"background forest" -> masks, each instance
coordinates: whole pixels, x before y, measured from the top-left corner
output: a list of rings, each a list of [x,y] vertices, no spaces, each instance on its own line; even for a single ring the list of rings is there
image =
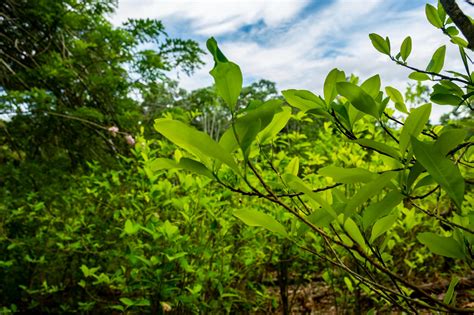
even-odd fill
[[[243,87],[240,67],[227,59],[212,37],[206,45],[216,64],[211,72],[215,85],[187,92],[168,76],[171,70],[187,76],[203,65],[204,48],[192,40],[170,37],[159,20],[131,19],[117,28],[106,19],[117,7],[113,0],[5,0],[0,3],[0,313],[113,313],[190,314],[345,313],[403,311],[407,313],[440,312],[473,313],[474,277],[472,266],[474,257],[473,126],[474,78],[472,55],[474,32],[472,18],[463,14],[454,1],[441,0],[438,6],[426,5],[427,26],[436,27],[459,51],[458,63],[463,71],[443,70],[447,47],[435,47],[426,68],[418,69],[407,63],[412,52],[410,33],[400,44],[373,33],[368,36],[376,50],[407,70],[407,91],[381,86],[381,77],[359,78],[336,68],[322,79],[324,91],[288,90],[280,92],[274,82],[262,79]],[[451,111],[438,122],[429,121],[432,103],[448,106]]]

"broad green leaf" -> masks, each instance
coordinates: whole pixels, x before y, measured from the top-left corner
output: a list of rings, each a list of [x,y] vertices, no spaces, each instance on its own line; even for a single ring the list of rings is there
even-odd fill
[[[380,91],[381,83],[380,77],[378,74],[369,78],[363,82],[360,86],[364,91],[374,99],[377,98],[378,95]]]
[[[361,206],[365,202],[372,197],[378,194],[390,183],[391,179],[395,176],[396,172],[388,172],[380,175],[373,181],[366,184],[359,189],[349,200],[344,210],[345,217],[350,217],[357,207]]]
[[[352,83],[346,82],[337,82],[336,87],[338,93],[348,99],[352,104],[355,107],[359,110],[376,118],[380,117],[379,116],[378,109],[374,99],[361,88],[356,85]]]
[[[368,35],[375,49],[384,54],[389,55],[390,55],[390,46],[389,42],[379,35],[374,33],[372,33]]]
[[[453,300],[454,294],[454,290],[456,286],[459,282],[460,280],[458,277],[454,276],[451,280],[447,291],[445,296],[443,300],[444,303],[449,305],[451,302],[455,302]]]
[[[433,179],[431,175],[427,174],[419,180],[416,184],[414,189],[418,189],[418,188],[431,185],[436,183]]]
[[[414,153],[417,159],[439,185],[443,188],[459,209],[461,209],[462,202],[464,197],[464,191],[465,187],[464,180],[457,166],[452,161],[445,157],[435,145],[419,141],[413,136],[411,140]]]
[[[401,203],[404,197],[401,193],[396,190],[391,191],[380,201],[372,204],[364,210],[362,218],[362,222],[365,230],[369,227],[380,217],[388,215],[394,207]]]
[[[271,216],[265,213],[261,212],[251,209],[241,209],[233,212],[233,215],[238,218],[246,224],[250,226],[257,226],[262,227],[270,231],[280,235],[284,237],[288,237],[285,227]]]
[[[402,94],[396,89],[388,85],[385,89],[387,94],[394,103],[396,108],[400,111],[404,113],[408,114],[408,111],[405,104]]]
[[[149,163],[146,163],[144,168],[146,172],[150,171],[152,175],[154,172],[165,169],[175,169],[173,168],[184,169],[193,172],[200,175],[206,176],[212,179],[214,179],[212,172],[208,169],[207,169],[205,165],[197,161],[187,158],[182,157],[178,163],[173,160],[164,158],[159,158],[149,161]]]
[[[410,190],[412,186],[415,181],[425,170],[425,169],[421,164],[419,161],[416,161],[414,165],[411,168],[407,178],[406,185],[408,190]]]
[[[206,166],[210,166],[210,162],[209,158],[215,159],[227,165],[237,173],[239,173],[239,169],[233,157],[227,152],[207,134],[190,127],[184,123],[179,121],[167,119],[157,119],[154,126],[155,130],[172,142],[198,157]]]
[[[443,23],[440,18],[438,14],[438,10],[433,6],[429,4],[426,4],[425,9],[426,16],[428,20],[431,24],[437,28],[441,28],[443,27]]]
[[[131,220],[127,219],[125,223],[124,230],[125,233],[129,235],[132,235],[138,232],[140,228],[140,226],[132,222]]]
[[[427,74],[419,72],[412,72],[408,77],[413,80],[419,81],[423,81],[430,80],[430,78]]]
[[[324,101],[319,98],[313,93],[309,91],[305,90],[300,90],[290,89],[282,91],[282,94],[287,102],[292,106],[297,108],[303,111],[307,111],[313,109],[320,108],[324,109],[326,106]]]
[[[461,104],[463,100],[461,97],[451,94],[434,93],[430,95],[430,100],[434,103],[441,105],[452,105],[456,106]]]
[[[399,148],[402,155],[404,154],[410,143],[410,136],[418,136],[421,132],[428,121],[430,116],[431,110],[431,104],[426,104],[414,109],[413,109],[407,118],[403,127],[401,133],[399,141]]]
[[[400,55],[404,61],[406,61],[410,54],[412,49],[412,40],[410,36],[407,36],[402,43],[400,50]]]
[[[397,149],[384,143],[379,142],[369,139],[358,139],[352,141],[359,144],[362,146],[370,148],[378,152],[389,156],[395,158],[393,159],[398,159],[400,158],[400,154]]]
[[[446,47],[447,46],[443,45],[436,50],[431,59],[426,69],[426,71],[430,72],[439,73],[442,69],[444,65],[445,56],[446,52]]]
[[[241,71],[238,65],[232,62],[227,62],[225,63],[217,63],[210,73],[213,77],[215,81],[216,89],[217,94],[224,100],[231,110],[234,110],[239,96],[242,88],[242,84],[243,80]]]
[[[361,233],[356,223],[350,218],[349,218],[345,221],[344,226],[344,228],[348,235],[357,243],[364,249],[366,248],[366,244],[364,238]]]
[[[435,145],[438,150],[444,155],[448,154],[452,150],[456,147],[463,142],[467,134],[467,129],[448,129],[444,132],[445,127],[442,132],[436,141]]]
[[[359,182],[366,183],[371,181],[378,176],[377,175],[365,169],[359,168],[345,168],[333,166],[327,166],[319,169],[318,174],[324,176],[333,178],[337,182],[345,184],[361,183]]]
[[[122,302],[124,305],[128,306],[132,306],[134,305],[134,301],[128,298],[124,297],[119,299],[121,303]]]
[[[393,215],[388,215],[379,219],[374,223],[370,240],[371,243],[375,240],[380,236],[389,230],[396,221],[398,216],[395,214],[391,214]]]
[[[209,72],[214,78],[216,87],[216,91],[219,96],[222,97],[231,110],[234,110],[239,96],[242,89],[242,84],[243,80],[241,71],[238,65],[228,60],[220,50],[215,39],[211,37],[206,43],[208,49],[213,56],[215,63],[214,68]]]
[[[299,171],[299,159],[298,157],[294,157],[289,163],[285,169],[285,173],[290,174],[297,176]]]
[[[324,85],[324,98],[326,102],[328,105],[336,98],[337,94],[336,87],[336,83],[339,82],[345,81],[345,76],[344,72],[339,70],[340,69],[335,68],[329,72],[325,80]]]
[[[261,144],[264,144],[271,140],[286,126],[288,122],[291,117],[291,108],[288,106],[283,106],[281,111],[275,114],[271,122],[258,134],[258,138]]]
[[[420,242],[429,248],[430,251],[438,255],[448,257],[461,259],[465,258],[462,247],[454,238],[450,237],[446,237],[440,236],[434,233],[428,232],[423,233],[419,233],[417,237]]]

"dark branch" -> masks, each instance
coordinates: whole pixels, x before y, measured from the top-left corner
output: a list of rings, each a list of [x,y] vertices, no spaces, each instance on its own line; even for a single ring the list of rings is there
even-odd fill
[[[470,20],[462,11],[454,0],[439,0],[446,12],[455,24],[461,31],[467,40],[468,42],[468,47],[472,50],[474,50],[474,26]],[[472,5],[470,1],[467,2]]]

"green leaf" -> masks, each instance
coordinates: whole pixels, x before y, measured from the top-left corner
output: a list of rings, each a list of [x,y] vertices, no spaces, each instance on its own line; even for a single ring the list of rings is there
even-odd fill
[[[299,171],[299,159],[298,157],[294,157],[289,163],[285,169],[285,173],[290,174],[297,176]]]
[[[184,169],[195,173],[201,175],[214,179],[212,172],[203,164],[197,161],[187,158],[182,157],[178,163],[173,160],[164,158],[159,158],[152,160],[145,164],[145,172],[151,172],[151,175],[157,171],[165,169]]]
[[[428,20],[431,24],[437,28],[441,28],[443,27],[443,23],[439,17],[437,9],[433,6],[429,4],[426,4],[425,9],[425,13]]]
[[[349,100],[352,104],[355,107],[359,110],[376,118],[380,117],[379,116],[377,106],[373,98],[363,90],[363,89],[352,83],[346,82],[339,82],[336,84],[336,88],[339,94],[340,94]]]
[[[454,276],[451,280],[447,291],[445,296],[443,300],[444,303],[450,305],[448,304],[453,304],[451,303],[455,301],[453,299],[454,295],[454,290],[456,286],[459,282],[460,280],[458,277]]]
[[[128,306],[132,306],[134,305],[134,301],[128,298],[124,297],[125,298],[121,298],[119,299],[121,303],[122,302],[124,305]]]
[[[271,216],[265,213],[260,212],[252,209],[241,209],[233,212],[233,215],[238,218],[246,224],[250,226],[257,226],[262,227],[281,236],[285,237],[289,236],[286,230],[282,224],[277,221]]]
[[[370,148],[380,153],[393,157],[394,159],[398,159],[400,158],[400,154],[397,150],[397,149],[384,143],[379,142],[369,139],[358,139],[352,141],[359,144],[362,146]]]
[[[366,248],[366,244],[364,238],[355,222],[350,218],[349,218],[345,221],[344,226],[344,228],[348,235],[357,243],[364,249]]]
[[[238,65],[228,60],[220,50],[215,39],[211,37],[206,43],[208,49],[213,56],[215,63],[214,67],[209,73],[214,77],[217,95],[222,97],[232,112],[234,110],[239,96],[242,89],[242,84],[243,80],[241,71]]]
[[[392,214],[381,218],[376,221],[373,226],[370,241],[371,243],[375,240],[380,236],[389,230],[396,221],[398,216],[396,214]]]
[[[154,126],[155,130],[172,142],[198,157],[206,166],[210,166],[210,162],[209,158],[215,159],[227,165],[237,173],[239,173],[239,169],[233,157],[227,152],[207,134],[190,127],[184,123],[179,121],[166,119],[157,119]]]
[[[362,83],[360,87],[363,90],[374,99],[377,98],[378,95],[380,91],[381,83],[380,77],[378,74],[369,78]]]
[[[444,156],[434,144],[425,143],[418,140],[413,136],[411,140],[414,153],[417,159],[439,185],[446,191],[448,195],[454,202],[460,210],[464,196],[464,191],[465,187],[464,180],[457,166],[450,160]]]
[[[446,237],[440,236],[434,233],[428,232],[423,233],[419,233],[417,237],[420,242],[429,248],[430,251],[438,255],[444,256],[446,257],[457,258],[461,259],[465,258],[462,247],[460,245],[454,238],[450,237]]]
[[[303,111],[307,111],[312,109],[321,108],[325,109],[325,103],[313,93],[309,91],[305,90],[300,90],[290,89],[282,91],[282,94],[287,102],[292,106],[297,108]]]
[[[430,80],[430,78],[427,74],[414,71],[416,72],[412,72],[408,77],[413,80],[419,81],[423,81]]]
[[[406,61],[410,54],[412,49],[412,40],[410,36],[407,36],[402,43],[400,50],[400,55],[404,61]]]
[[[312,189],[305,184],[303,180],[298,177],[291,174],[284,174],[282,177],[288,186],[294,191],[298,193],[304,193],[308,197],[318,204],[331,216],[335,219],[337,219],[337,215],[335,211],[331,205],[327,202],[318,194],[312,191]]]
[[[402,94],[396,89],[388,85],[385,89],[387,94],[394,103],[396,108],[400,111],[404,113],[408,114],[408,111],[405,104]]]
[[[380,201],[376,203],[372,203],[369,207],[365,208],[362,218],[362,222],[365,229],[366,229],[376,221],[380,217],[388,215],[394,207],[401,203],[404,197],[401,193],[396,190],[392,190]]]
[[[437,12],[440,19],[443,24],[443,26],[446,20],[447,15],[442,4],[438,0],[437,8]]]
[[[426,104],[414,109],[413,109],[407,118],[401,132],[399,142],[399,148],[402,155],[404,154],[410,143],[410,136],[418,136],[421,132],[428,121],[430,116],[431,110],[431,104]]]
[[[351,216],[354,211],[365,202],[372,197],[378,194],[390,183],[391,179],[395,176],[396,172],[388,172],[380,175],[374,180],[363,186],[350,198],[347,204],[344,209],[344,215],[347,217]]]
[[[140,227],[140,226],[132,222],[131,220],[127,219],[125,223],[124,230],[125,233],[129,235],[131,235],[135,234],[139,231]]]
[[[443,45],[436,50],[431,59],[426,69],[426,71],[430,72],[439,73],[442,69],[444,65],[445,56],[446,52],[446,47],[447,46]]]
[[[468,46],[468,42],[464,39],[458,36],[452,36],[451,38],[451,42],[463,48],[467,48]]]
[[[447,129],[445,132],[446,126],[436,141],[435,145],[440,152],[444,155],[448,154],[452,150],[457,146],[462,143],[467,135],[467,129]]]
[[[327,166],[319,169],[318,174],[324,176],[333,178],[337,182],[345,184],[361,183],[360,182],[364,183],[372,181],[377,175],[365,169],[359,168],[345,168],[333,166]]]
[[[337,94],[336,87],[336,83],[345,81],[345,76],[344,72],[339,70],[340,69],[335,68],[330,71],[327,76],[324,83],[324,98],[326,102],[328,105],[336,98]]]
[[[390,55],[390,46],[389,42],[379,35],[375,33],[372,33],[368,35],[375,49],[384,54],[389,55]]]
[[[451,94],[444,94],[440,93],[434,94],[434,93],[430,95],[430,100],[435,103],[441,105],[452,105],[456,106],[461,104],[463,100],[461,97]]]
[[[258,134],[258,138],[261,144],[264,144],[270,141],[286,126],[288,122],[291,117],[291,108],[288,106],[283,106],[281,111],[275,114],[271,122]]]
[[[238,65],[232,62],[220,63],[216,64],[214,68],[209,73],[214,77],[216,88],[217,94],[224,100],[231,110],[234,110],[237,103],[238,98],[242,89],[242,84],[243,80],[241,71]]]

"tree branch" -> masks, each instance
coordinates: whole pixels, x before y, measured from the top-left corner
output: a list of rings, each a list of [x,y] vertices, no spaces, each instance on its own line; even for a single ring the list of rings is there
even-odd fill
[[[454,0],[439,0],[446,12],[468,41],[468,48],[474,51],[474,26],[470,20],[462,11]]]

